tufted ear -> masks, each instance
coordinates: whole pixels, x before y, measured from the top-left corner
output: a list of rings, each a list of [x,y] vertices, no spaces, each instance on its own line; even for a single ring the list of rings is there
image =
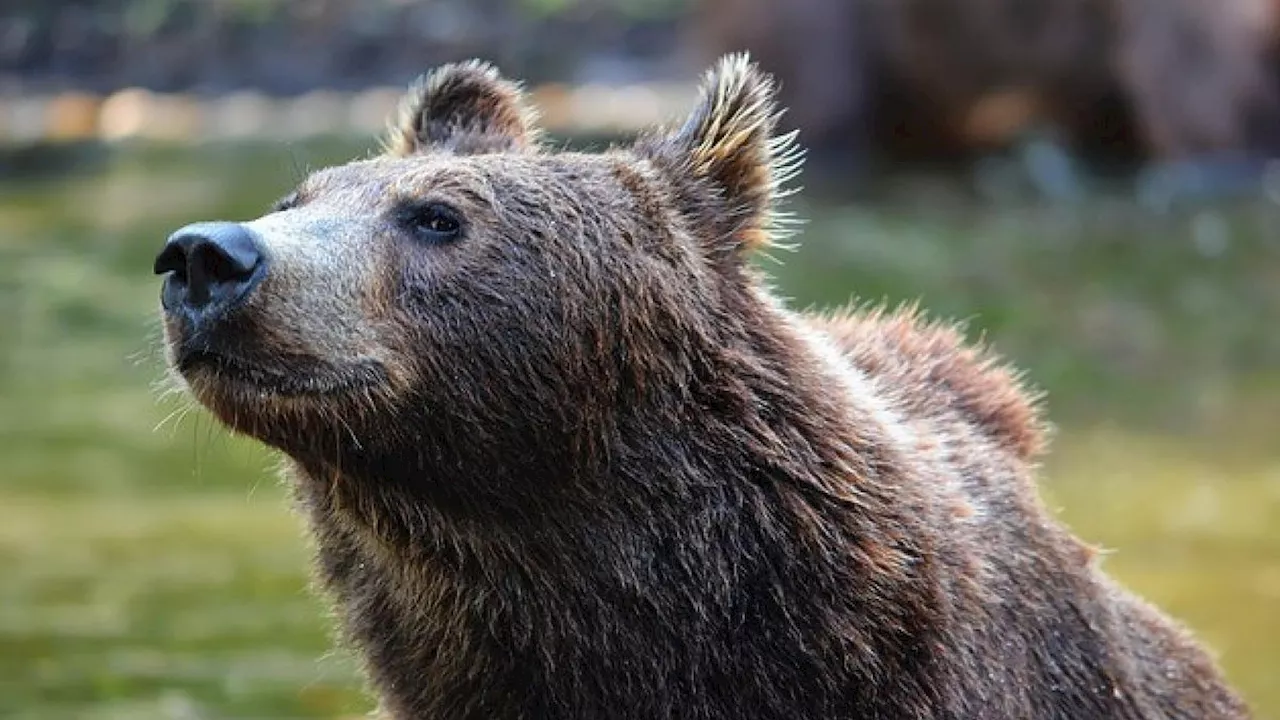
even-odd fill
[[[535,143],[537,133],[532,109],[526,106],[521,86],[502,77],[496,68],[482,61],[473,60],[441,66],[416,81],[402,100],[398,113],[392,120],[384,146],[388,155],[405,156],[432,151],[446,151],[461,154],[476,154],[525,150]]]
[[[713,251],[746,252],[767,246],[785,236],[785,217],[775,209],[779,200],[789,193],[781,187],[798,174],[803,155],[795,143],[796,132],[775,136],[780,111],[776,107],[774,82],[743,54],[726,55],[704,76],[697,105],[683,125],[674,132],[641,140],[636,150],[654,160],[679,190],[677,201],[698,226],[706,230]]]

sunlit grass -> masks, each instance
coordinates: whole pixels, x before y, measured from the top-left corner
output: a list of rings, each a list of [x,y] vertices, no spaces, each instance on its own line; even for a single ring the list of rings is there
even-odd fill
[[[0,182],[0,631],[0,718],[335,718],[367,710],[351,657],[333,649],[325,604],[308,590],[306,541],[274,472],[275,458],[250,442],[230,437],[202,411],[185,412],[181,398],[161,399],[152,256],[167,231],[190,220],[252,216],[289,187],[305,159],[314,165],[364,151],[362,147],[329,145],[295,148],[228,147],[187,152],[140,149],[96,156],[96,165],[64,179]],[[1263,717],[1280,718],[1280,446],[1280,272],[1279,211],[1264,202],[1152,218],[1107,201],[1079,209],[1027,207],[994,211],[943,203],[803,209],[812,218],[799,251],[774,253],[784,264],[765,263],[799,305],[918,298],[938,315],[965,318],[1050,391],[1049,408],[1061,424],[1045,467],[1046,502],[1087,539],[1110,551],[1104,566],[1203,635]]]
[[[256,494],[192,494],[180,497],[130,496],[84,499],[23,494],[0,496],[0,557],[6,581],[0,586],[0,672],[5,688],[0,694],[0,715],[7,717],[77,717],[88,708],[108,713],[127,710],[132,717],[170,717],[165,708],[204,707],[222,717],[332,717],[364,707],[349,656],[331,653],[323,607],[309,592],[305,572],[307,556],[298,528],[274,485]]]

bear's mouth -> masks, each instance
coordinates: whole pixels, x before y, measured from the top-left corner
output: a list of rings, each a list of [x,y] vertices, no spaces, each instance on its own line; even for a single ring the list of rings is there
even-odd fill
[[[201,347],[194,347],[180,351],[175,358],[175,365],[179,373],[194,385],[203,385],[222,392],[241,390],[281,397],[320,397],[345,394],[355,390],[385,383],[385,372],[378,363],[370,360],[359,361],[340,367],[300,358],[284,363],[258,363],[224,352]]]

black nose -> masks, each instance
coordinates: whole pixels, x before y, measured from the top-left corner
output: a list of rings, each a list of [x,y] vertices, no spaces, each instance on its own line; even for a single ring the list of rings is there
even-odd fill
[[[154,261],[155,274],[168,274],[162,293],[162,303],[167,310],[206,311],[225,310],[242,300],[262,274],[265,258],[258,240],[252,231],[241,224],[230,222],[208,222],[189,225],[172,234]]]

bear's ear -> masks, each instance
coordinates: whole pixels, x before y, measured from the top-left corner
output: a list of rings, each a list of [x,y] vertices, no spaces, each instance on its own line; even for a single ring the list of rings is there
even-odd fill
[[[401,157],[436,150],[450,151],[459,154],[476,154],[524,150],[533,145],[536,139],[533,110],[527,106],[520,85],[502,77],[496,68],[482,61],[470,61],[443,65],[416,81],[402,100],[398,113],[393,119],[384,145],[387,154]]]
[[[781,187],[798,174],[803,156],[795,143],[796,132],[775,136],[780,112],[776,106],[774,81],[754,64],[746,53],[724,56],[704,77],[696,107],[678,131],[639,140],[637,150],[665,171],[676,190],[677,204],[706,233],[715,250],[742,253],[770,245],[785,235],[787,218],[775,208],[779,200],[791,192]]]

